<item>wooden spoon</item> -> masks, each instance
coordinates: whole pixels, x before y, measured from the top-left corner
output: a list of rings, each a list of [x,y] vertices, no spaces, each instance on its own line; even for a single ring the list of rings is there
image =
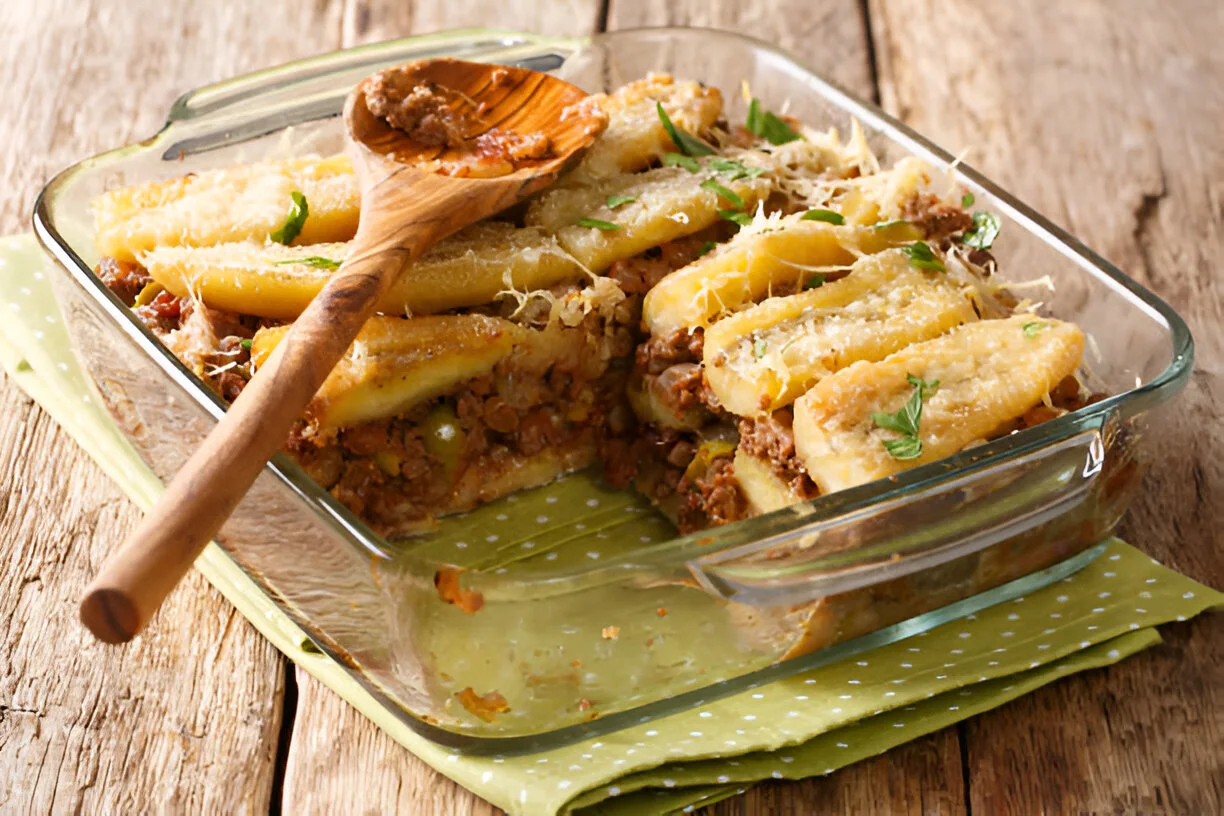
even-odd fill
[[[350,151],[363,195],[359,227],[347,260],[304,312],[226,414],[169,484],[164,494],[129,537],[106,561],[86,591],[80,607],[80,619],[97,638],[108,643],[127,642],[143,628],[249,489],[267,462],[284,444],[293,425],[401,271],[431,245],[463,227],[494,214],[551,183],[604,129],[607,117],[579,89],[553,77],[524,69],[439,59],[389,69],[363,80],[348,97],[344,112]]]

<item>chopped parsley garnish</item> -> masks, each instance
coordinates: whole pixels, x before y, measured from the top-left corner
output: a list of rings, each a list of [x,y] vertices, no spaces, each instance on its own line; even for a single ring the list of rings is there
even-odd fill
[[[340,267],[340,262],[327,258],[319,256],[308,256],[310,257],[288,259],[274,262],[276,265],[299,264],[322,269],[334,270]]]
[[[902,224],[909,223],[904,219],[892,219],[894,220],[878,222],[872,225],[872,229],[883,229]]]
[[[733,191],[724,186],[715,179],[711,178],[701,182],[701,188],[715,192],[719,196],[729,202],[735,207],[740,208],[744,207],[744,202],[743,198]]]
[[[308,216],[309,210],[306,198],[300,191],[292,191],[291,195],[292,203],[286,220],[282,226],[270,235],[271,240],[288,246],[300,233]]]
[[[714,249],[717,245],[716,241],[705,241],[696,256],[699,258],[707,254]]]
[[[936,256],[928,244],[922,241],[918,241],[910,245],[902,248],[902,252],[909,257],[911,265],[919,269],[930,271],[945,271],[944,265]]]
[[[731,181],[743,178],[756,178],[765,172],[764,168],[754,167],[747,167],[737,160],[722,158],[714,158],[709,161],[708,166],[719,174],[728,175]]]
[[[32,371],[33,369],[30,363],[26,359],[22,359],[17,363],[16,368],[16,372],[23,373]]]
[[[754,356],[757,360],[763,358],[767,352],[767,346],[766,342],[763,338],[759,338],[754,341],[753,350]]]
[[[579,226],[597,229],[604,231],[615,231],[620,229],[620,226],[603,220],[588,218],[579,219],[576,223]]]
[[[835,225],[843,225],[845,221],[844,217],[839,213],[833,210],[816,208],[809,210],[802,215],[800,220],[818,221],[829,223]]]
[[[803,285],[803,290],[807,290],[820,288],[825,282],[825,278],[823,274],[817,273],[810,277]]]
[[[662,164],[665,166],[677,166],[682,167],[692,173],[698,173],[701,168],[699,163],[692,157],[679,153],[666,153],[662,158]]]
[[[660,102],[656,102],[656,110],[664,128],[680,152],[688,156],[702,156],[715,154],[715,150],[703,141],[677,128],[673,123]]]
[[[764,138],[773,145],[779,145],[800,139],[801,135],[783,120],[767,110],[763,110],[758,99],[753,97],[749,107],[746,124],[747,129],[756,136]]]
[[[966,192],[962,197],[961,202],[961,206],[966,209],[975,203],[975,195],[971,192]]]
[[[315,655],[321,655],[325,653],[314,643],[314,641],[307,637],[308,638],[303,638],[300,644],[300,649],[305,653]]]
[[[1022,329],[1023,335],[1027,338],[1032,338],[1041,332],[1049,328],[1049,324],[1044,322],[1036,321],[1028,322],[1022,325]]]
[[[890,455],[899,460],[907,460],[919,457],[922,452],[922,443],[918,434],[921,417],[923,400],[930,397],[940,384],[938,380],[927,382],[907,373],[907,380],[915,389],[911,397],[901,409],[895,413],[874,412],[870,415],[874,423],[882,429],[894,431],[902,435],[899,439],[885,440],[882,445]]]
[[[253,343],[251,339],[243,339],[239,342],[242,349],[249,350],[252,348]]]
[[[606,206],[610,209],[615,209],[620,206],[636,201],[636,197],[630,196],[615,196],[608,196],[606,200]]]
[[[717,215],[721,218],[733,222],[742,227],[750,224],[754,218],[748,213],[731,210],[719,210]]]
[[[982,211],[972,213],[973,227],[965,232],[961,240],[964,245],[983,250],[989,250],[998,236],[1001,228],[1001,223],[999,217],[993,213]]]

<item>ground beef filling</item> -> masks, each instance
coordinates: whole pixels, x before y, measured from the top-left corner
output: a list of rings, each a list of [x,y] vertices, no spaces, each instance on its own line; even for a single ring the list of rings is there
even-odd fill
[[[930,243],[941,244],[954,235],[969,229],[973,226],[972,217],[965,209],[943,203],[936,195],[916,195],[906,203],[902,211],[903,218],[919,229]]]
[[[684,363],[700,363],[703,355],[704,339],[703,329],[699,328],[679,329],[667,335],[651,337],[637,347],[635,354],[635,362],[638,369],[646,374],[657,375],[673,365]]]
[[[294,431],[287,449],[312,478],[383,535],[399,533],[447,508],[458,481],[472,478],[473,468],[484,479],[492,479],[547,450],[562,452],[594,447],[609,434],[609,415],[623,399],[624,374],[612,368],[596,382],[583,382],[557,370],[533,381],[529,396],[516,384],[517,394],[507,392],[505,372],[475,379],[447,398],[420,406],[406,415],[343,429],[332,442],[319,446],[312,441],[304,422]]]
[[[606,275],[613,279],[628,296],[644,295],[670,273],[690,264],[707,251],[710,237],[718,233],[707,230],[698,234],[663,243],[636,256],[613,262]]]
[[[740,449],[745,453],[769,462],[775,474],[785,482],[798,495],[806,499],[815,498],[819,492],[815,484],[807,474],[796,452],[793,429],[793,412],[789,407],[781,409],[766,417],[741,419],[739,423]]]
[[[126,306],[131,307],[135,304],[136,297],[153,279],[141,265],[134,262],[121,261],[107,256],[101,260],[97,270],[98,277]]]
[[[733,452],[714,458],[695,475],[686,475],[677,486],[684,499],[677,510],[677,525],[681,533],[688,533],[714,526],[719,526],[748,518],[750,508],[734,474]]]

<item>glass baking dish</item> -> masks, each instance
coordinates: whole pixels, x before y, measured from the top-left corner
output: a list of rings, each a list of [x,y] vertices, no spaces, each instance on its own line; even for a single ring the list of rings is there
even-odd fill
[[[423,538],[383,541],[282,454],[271,462],[217,539],[224,550],[321,648],[348,668],[389,710],[432,739],[475,752],[538,750],[634,723],[918,632],[1059,578],[1089,561],[1135,495],[1148,458],[1158,449],[1159,415],[1190,376],[1194,346],[1185,324],[1164,302],[962,163],[955,170],[981,206],[1001,214],[1005,226],[994,251],[1006,278],[1019,281],[1050,278],[1049,312],[1079,324],[1089,336],[1082,375],[1112,396],[1078,411],[933,464],[739,523],[682,537],[642,499],[581,473],[449,519]],[[164,129],[151,139],[83,161],[50,181],[33,213],[36,235],[64,272],[54,282],[76,350],[100,396],[151,469],[167,480],[219,419],[225,406],[135,319],[97,278],[89,201],[106,189],[262,158],[340,149],[342,100],[357,80],[385,65],[442,55],[550,70],[594,93],[659,70],[721,87],[733,122],[746,113],[737,91],[744,79],[764,102],[819,128],[861,122],[884,167],[909,154],[946,169],[954,158],[875,108],[854,98],[771,47],[730,33],[691,29],[642,29],[569,40],[489,30],[468,30],[394,41],[328,54],[199,89],[175,101]],[[441,599],[439,587],[456,585],[484,605],[473,614]]]

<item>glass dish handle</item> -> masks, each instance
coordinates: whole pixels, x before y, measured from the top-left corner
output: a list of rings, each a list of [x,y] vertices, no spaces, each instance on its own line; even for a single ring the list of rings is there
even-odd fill
[[[554,70],[586,41],[580,38],[551,37],[496,29],[472,28],[375,43],[318,55],[198,88],[178,98],[172,105],[158,142],[167,143],[161,158],[171,161],[220,146],[263,136],[306,121],[339,115],[348,91],[363,78],[384,67],[411,61],[444,56],[473,61],[492,59],[543,71]]]
[[[1096,417],[1089,423],[1070,423],[1055,438],[1043,440],[1027,453],[969,473],[953,473],[928,479],[926,486],[898,491],[894,498],[863,507],[854,506],[790,533],[689,560],[686,565],[703,589],[720,599],[757,606],[781,606],[801,604],[919,572],[971,554],[1026,532],[1074,510],[1089,498],[1105,464],[1105,419]]]

